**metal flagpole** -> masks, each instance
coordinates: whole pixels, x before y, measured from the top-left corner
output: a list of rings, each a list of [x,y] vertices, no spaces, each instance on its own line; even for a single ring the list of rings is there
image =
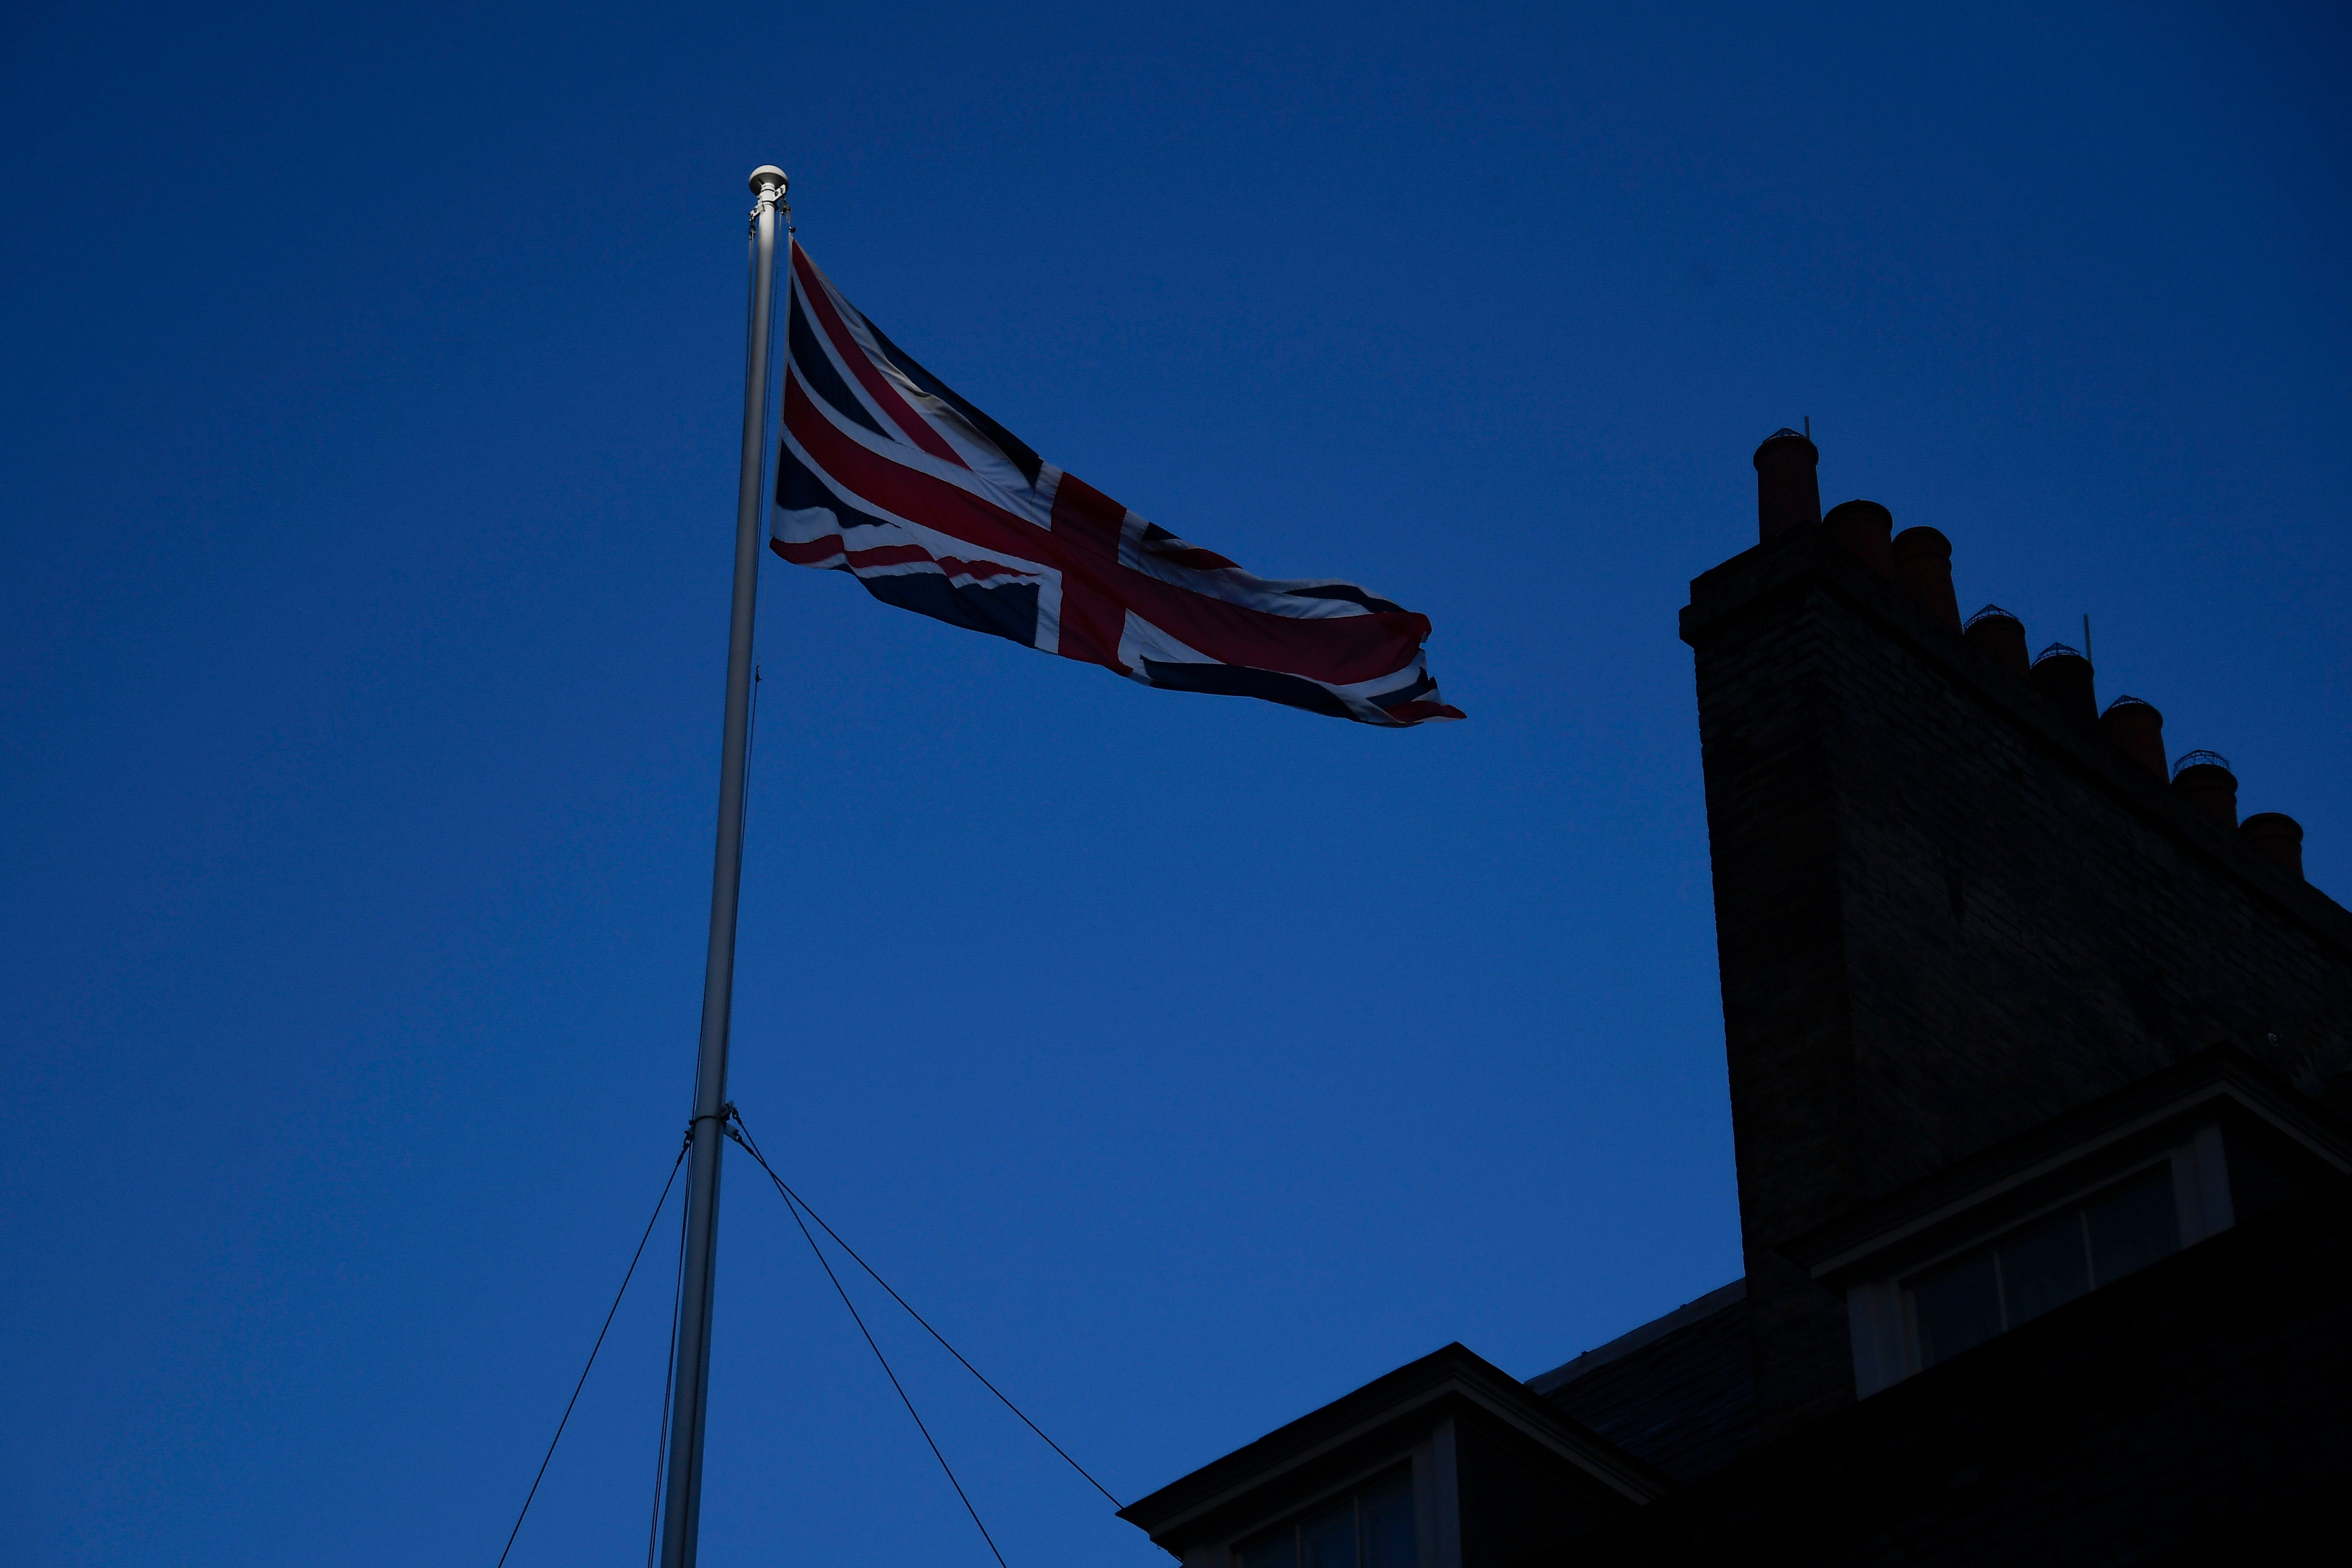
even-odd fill
[[[782,170],[764,164],[749,177],[758,203],[752,214],[751,297],[735,556],[712,900],[691,1135],[688,1205],[660,1562],[662,1568],[689,1568],[696,1562],[709,1364],[721,1150],[725,1142],[726,1075],[740,872],[753,628],[761,547],[761,482],[767,425],[770,337],[779,204],[788,185]]]

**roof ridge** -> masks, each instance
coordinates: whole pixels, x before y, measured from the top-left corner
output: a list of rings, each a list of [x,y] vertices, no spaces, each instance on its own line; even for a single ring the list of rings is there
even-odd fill
[[[1591,1349],[1559,1366],[1526,1381],[1530,1391],[1544,1396],[1594,1370],[1658,1341],[1676,1330],[1706,1318],[1746,1299],[1744,1276],[1600,1346]]]

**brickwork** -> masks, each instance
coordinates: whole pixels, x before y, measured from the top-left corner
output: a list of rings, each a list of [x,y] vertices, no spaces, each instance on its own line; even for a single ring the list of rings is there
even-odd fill
[[[1843,1303],[1780,1255],[1781,1244],[1864,1203],[2227,1038],[2313,1096],[2352,1065],[2352,915],[2238,843],[2097,735],[2071,725],[2027,683],[1913,609],[1889,584],[1806,526],[1747,552],[1696,581],[1682,632],[1695,648],[1731,1090],[1761,1426],[1767,1438],[1823,1419],[1853,1398]]]

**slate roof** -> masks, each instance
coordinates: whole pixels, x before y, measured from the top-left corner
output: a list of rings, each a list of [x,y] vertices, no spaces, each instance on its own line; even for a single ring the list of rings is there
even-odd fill
[[[1744,1280],[1732,1283],[1529,1382],[1528,1387],[1580,1423],[1685,1484],[1717,1470],[1756,1441],[1757,1423]]]

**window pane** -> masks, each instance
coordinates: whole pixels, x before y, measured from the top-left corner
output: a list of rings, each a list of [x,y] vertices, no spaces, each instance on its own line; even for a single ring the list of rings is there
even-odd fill
[[[2087,1258],[2080,1211],[2069,1210],[1999,1248],[2007,1323],[2011,1329],[2082,1295],[2089,1289]]]
[[[1235,1550],[1242,1568],[1297,1568],[1296,1527],[1286,1525],[1245,1542]]]
[[[1369,1488],[1360,1494],[1361,1531],[1363,1549],[1362,1568],[1415,1568],[1416,1533],[1411,1473],[1407,1468]]]
[[[2093,1267],[2096,1280],[2103,1285],[2179,1250],[2179,1235],[2171,1166],[2168,1162],[2093,1202],[2087,1211]]]
[[[1911,1288],[1919,1338],[1922,1365],[1933,1365],[1993,1336],[2001,1330],[1999,1294],[1992,1255],[1988,1251],[1948,1266],[1915,1282]]]
[[[1300,1552],[1299,1568],[1358,1568],[1356,1555],[1355,1503],[1352,1496],[1304,1521],[1298,1530]]]

